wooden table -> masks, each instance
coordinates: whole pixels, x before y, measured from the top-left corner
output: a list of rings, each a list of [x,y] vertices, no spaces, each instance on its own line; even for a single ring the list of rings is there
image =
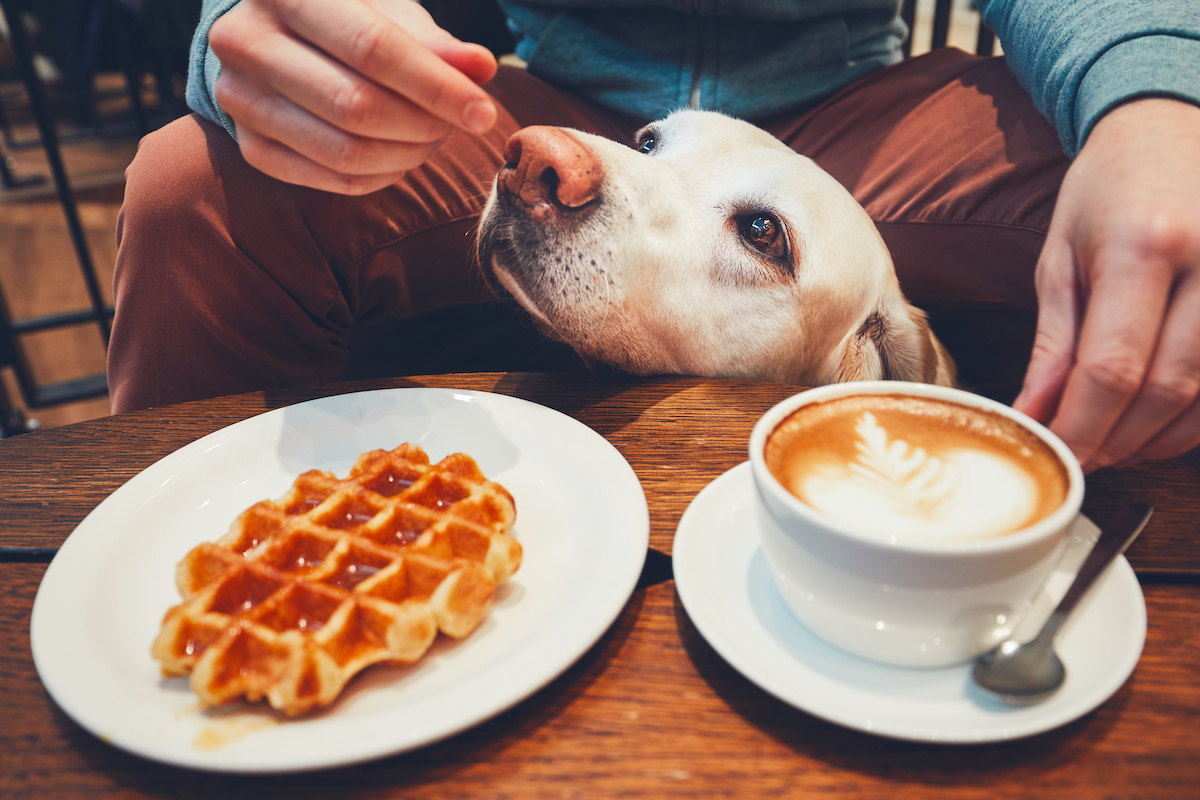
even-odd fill
[[[796,388],[744,382],[680,378],[629,380],[574,374],[470,374],[363,382],[316,389],[247,394],[110,417],[0,441],[0,639],[0,797],[188,798],[193,797],[423,797],[800,796],[957,798],[1082,797],[1195,798],[1200,794],[1200,554],[1195,532],[1200,513],[1200,463],[1195,457],[1100,473],[1090,478],[1084,511],[1101,523],[1126,499],[1146,499],[1158,508],[1149,526],[1127,554],[1147,597],[1149,631],[1143,656],[1131,679],[1099,709],[1057,730],[1015,742],[977,746],[942,746],[894,741],[840,728],[777,701],[732,669],[698,633],[674,593],[669,556],[677,522],[691,499],[712,479],[744,460],[747,437],[757,416]],[[566,673],[513,709],[446,741],[375,763],[305,775],[235,776],[191,772],[150,762],[111,747],[74,724],[44,692],[30,657],[28,631],[32,600],[53,550],[102,499],[151,463],[201,436],[257,413],[320,396],[348,391],[413,385],[461,387],[523,397],[569,414],[601,433],[629,460],[645,488],[651,516],[651,549],[640,585],[611,629]]]

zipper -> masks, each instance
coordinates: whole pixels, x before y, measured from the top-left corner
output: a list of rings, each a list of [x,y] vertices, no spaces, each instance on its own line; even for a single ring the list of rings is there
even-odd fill
[[[704,63],[705,39],[706,28],[705,17],[700,14],[703,0],[692,0],[692,10],[697,20],[698,36],[697,49],[694,63],[688,103],[689,109],[701,109],[702,74]]]

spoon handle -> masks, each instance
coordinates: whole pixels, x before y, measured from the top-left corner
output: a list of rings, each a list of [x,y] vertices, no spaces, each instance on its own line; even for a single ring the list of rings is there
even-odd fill
[[[1153,507],[1145,503],[1131,503],[1123,506],[1111,522],[1103,528],[1101,534],[1079,570],[1071,586],[1054,611],[1053,616],[1067,616],[1093,582],[1116,557],[1122,553],[1139,535],[1153,512]]]

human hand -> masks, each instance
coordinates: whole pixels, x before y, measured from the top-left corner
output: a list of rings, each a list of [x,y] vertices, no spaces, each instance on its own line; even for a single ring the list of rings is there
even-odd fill
[[[218,103],[235,124],[239,146],[247,162],[279,180],[343,194],[365,194],[391,184],[423,161],[456,126],[481,134],[495,124],[496,107],[479,85],[493,78],[498,65],[490,52],[478,45],[461,42],[436,25],[426,11],[413,0],[243,0],[211,26],[208,42],[223,65],[215,88]]]
[[[1200,107],[1162,97],[1132,101],[1111,111],[1099,121],[1064,179],[1036,273],[1039,312],[1037,336],[1024,387],[1013,406],[1048,425],[1075,453],[1088,472],[1102,467],[1177,456],[1200,444],[1200,179]]]

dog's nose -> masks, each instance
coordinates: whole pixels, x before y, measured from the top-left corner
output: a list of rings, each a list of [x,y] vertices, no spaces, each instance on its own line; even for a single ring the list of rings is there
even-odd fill
[[[541,206],[561,206],[573,209],[583,207],[597,198],[603,174],[600,164],[590,149],[564,129],[545,126],[531,126],[518,131],[509,138],[504,150],[505,163],[498,175],[499,187],[519,197],[525,204],[535,209]]]

